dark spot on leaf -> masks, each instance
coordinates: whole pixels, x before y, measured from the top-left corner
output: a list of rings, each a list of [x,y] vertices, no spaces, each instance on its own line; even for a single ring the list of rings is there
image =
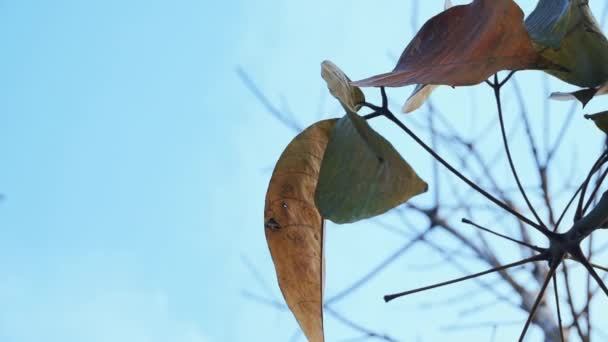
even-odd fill
[[[377,157],[379,163],[384,163],[384,158],[380,156]]]
[[[281,227],[277,221],[273,218],[271,218],[264,224],[265,228],[275,231],[280,229]]]
[[[282,207],[286,209],[288,208],[288,207],[287,203],[283,202],[282,203]]]

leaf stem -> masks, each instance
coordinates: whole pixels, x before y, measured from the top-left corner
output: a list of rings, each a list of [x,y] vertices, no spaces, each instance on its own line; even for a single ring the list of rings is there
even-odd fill
[[[554,294],[558,319],[559,328],[560,332],[561,342],[565,342],[563,326],[562,318],[559,299],[557,280],[556,274],[554,273],[552,277],[553,279]]]
[[[494,82],[492,86],[497,107],[503,143],[508,160],[510,168],[519,189],[528,207],[537,220],[541,228],[544,233],[549,232],[547,228],[531,203],[524,189],[517,172],[514,163],[511,153],[507,138],[502,107],[501,94],[500,96],[501,88],[505,83],[505,80],[499,83],[496,73],[494,77]],[[506,80],[510,78],[509,76]]]
[[[549,271],[546,276],[544,281],[533,305],[531,309],[527,320],[520,336],[519,341],[522,342],[533,319],[544,296],[546,289],[556,270],[559,263],[555,263],[557,264],[552,265]]]
[[[523,241],[518,240],[507,236],[496,232],[473,222],[472,221],[465,218],[463,218],[462,221],[464,223],[470,225],[486,232],[502,238],[518,244],[524,246],[525,246],[538,252],[541,253],[545,252],[547,250],[536,246],[532,245]]]
[[[457,170],[437,153],[421,139],[410,129],[398,119],[395,116],[388,107],[388,102],[386,99],[386,93],[384,87],[381,87],[381,91],[383,95],[383,103],[382,107],[377,106],[366,102],[362,103],[361,105],[380,113],[395,124],[407,134],[440,163],[456,176],[459,178],[472,188],[485,197],[520,220],[531,226],[546,236],[549,237],[553,233],[532,221],[483,189],[478,185],[469,179]]]

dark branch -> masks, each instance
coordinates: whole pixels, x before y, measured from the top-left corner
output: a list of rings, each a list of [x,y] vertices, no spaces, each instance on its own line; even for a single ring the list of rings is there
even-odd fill
[[[467,219],[463,218],[462,221],[464,223],[475,227],[489,233],[502,238],[513,242],[523,246],[527,247],[536,251],[540,253],[542,253],[546,251],[546,249],[541,248],[513,238],[507,236],[496,232],[494,231],[479,225]]]
[[[394,294],[384,296],[385,303],[391,301],[397,298],[432,289],[468,280],[474,278],[493,273],[519,266],[527,264],[531,262],[543,260],[548,257],[544,254],[540,254],[519,261],[474,274],[463,277],[440,283],[416,289]]]

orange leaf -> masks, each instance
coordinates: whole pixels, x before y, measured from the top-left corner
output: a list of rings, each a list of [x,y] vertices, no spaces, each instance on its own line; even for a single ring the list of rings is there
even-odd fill
[[[404,51],[393,71],[352,83],[357,86],[379,86],[396,87],[414,84],[428,84],[457,86],[472,85],[480,83],[496,72],[502,70],[543,69],[556,67],[539,55],[533,47],[531,40],[524,26],[522,9],[511,0],[475,0],[472,4],[453,7],[428,20]]]
[[[289,307],[309,341],[318,342],[323,341],[323,290],[324,274],[323,240],[324,234],[323,219],[316,207],[314,199],[321,164],[331,132],[337,120],[333,119],[319,122],[309,127],[300,134],[287,146],[276,165],[272,175],[266,197],[264,217],[266,238],[273,260],[280,288]]]

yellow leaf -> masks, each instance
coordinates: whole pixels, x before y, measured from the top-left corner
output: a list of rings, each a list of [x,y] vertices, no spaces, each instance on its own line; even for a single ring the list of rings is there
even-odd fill
[[[264,211],[265,233],[274,264],[280,288],[289,307],[309,341],[318,342],[323,341],[323,299],[324,265],[323,240],[324,234],[323,219],[315,206],[314,197],[322,160],[332,130],[337,120],[325,120],[312,125],[292,140],[282,154],[274,169],[267,192]]]

